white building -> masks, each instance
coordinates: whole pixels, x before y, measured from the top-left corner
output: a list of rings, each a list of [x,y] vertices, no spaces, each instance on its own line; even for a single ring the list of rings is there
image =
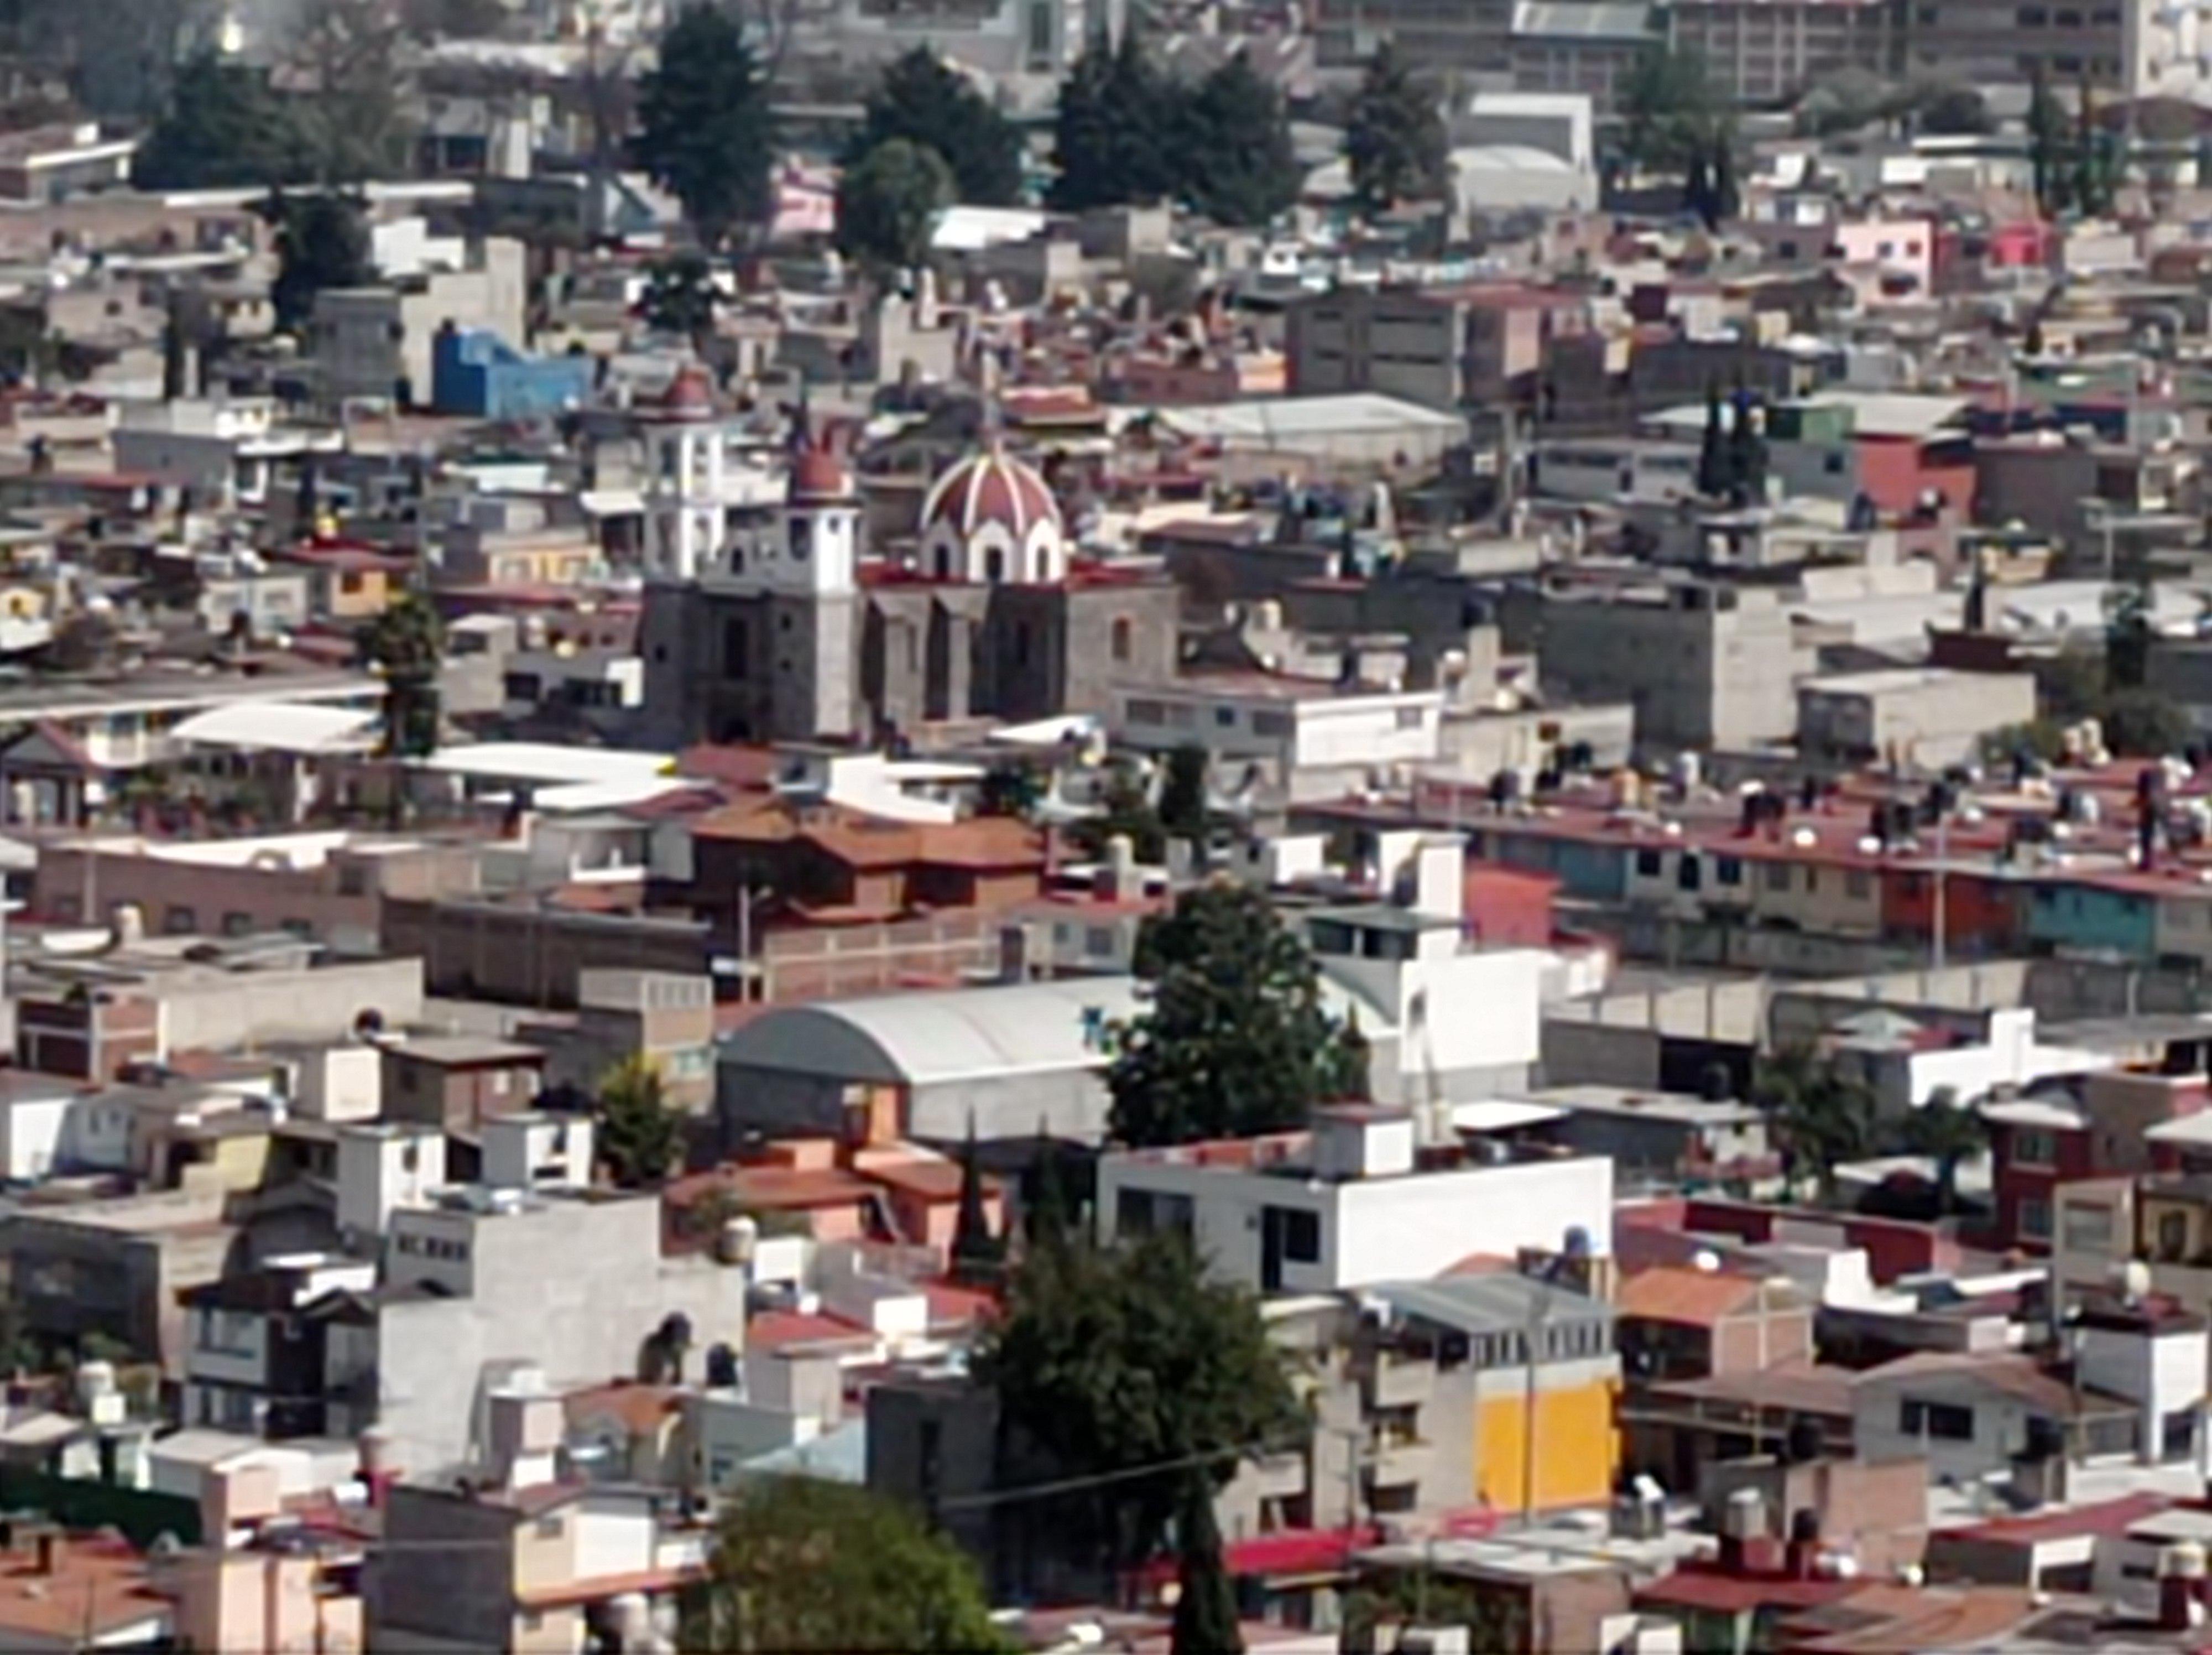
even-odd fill
[[[1446,691],[1377,689],[1265,672],[1185,674],[1169,685],[1117,689],[1111,728],[1118,741],[1158,752],[1195,743],[1212,756],[1223,788],[1237,793],[1251,788],[1294,801],[1340,796],[1347,790],[1390,779],[1394,767],[1406,771],[1439,762]]]
[[[1322,1293],[1437,1275],[1474,1254],[1514,1257],[1523,1250],[1610,1256],[1614,1169],[1609,1158],[1544,1153],[1521,1159],[1500,1142],[1472,1135],[1421,1152],[1411,1110],[1350,1104],[1319,1110],[1312,1132],[1104,1155],[1097,1165],[1097,1221],[1103,1240],[1164,1228],[1184,1232],[1216,1274],[1263,1293]]]

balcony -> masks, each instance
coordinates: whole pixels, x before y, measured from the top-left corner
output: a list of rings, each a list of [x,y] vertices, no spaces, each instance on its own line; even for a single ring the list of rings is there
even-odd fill
[[[1395,1354],[1387,1351],[1377,1351],[1371,1358],[1362,1380],[1366,1408],[1373,1410],[1425,1405],[1434,1394],[1436,1369],[1432,1361],[1424,1357]]]
[[[1309,1467],[1304,1453],[1292,1451],[1258,1457],[1248,1462],[1243,1476],[1249,1480],[1253,1497],[1257,1500],[1294,1498],[1307,1493],[1310,1484]]]
[[[1369,1484],[1376,1488],[1420,1485],[1434,1470],[1435,1450],[1432,1444],[1418,1437],[1385,1435],[1378,1438],[1371,1449],[1367,1468]]]

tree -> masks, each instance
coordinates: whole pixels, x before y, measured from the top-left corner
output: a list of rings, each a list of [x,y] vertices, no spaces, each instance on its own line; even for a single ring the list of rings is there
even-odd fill
[[[1074,1207],[1067,1194],[1058,1148],[1045,1130],[1042,1121],[1024,1182],[1024,1238],[1031,1248],[1066,1244],[1074,1223]]]
[[[1765,1111],[1792,1164],[1793,1177],[1810,1167],[1824,1196],[1832,1195],[1836,1166],[1869,1154],[1875,1145],[1875,1099],[1871,1090],[1856,1076],[1844,1074],[1808,1047],[1791,1047],[1759,1061],[1753,1075],[1753,1098]]]
[[[1385,210],[1401,200],[1441,196],[1449,183],[1446,131],[1435,98],[1416,82],[1386,38],[1367,66],[1355,98],[1344,141],[1353,196],[1364,210]]]
[[[1075,824],[1071,834],[1085,854],[1095,859],[1104,856],[1112,838],[1127,837],[1137,861],[1157,864],[1165,855],[1165,830],[1139,772],[1133,764],[1115,762],[1101,790],[1099,812]]]
[[[1003,1263],[1003,1244],[991,1231],[986,1206],[983,1175],[980,1165],[974,1119],[971,1114],[961,1161],[962,1177],[955,1231],[950,1250],[954,1275],[965,1281],[988,1281],[996,1279]]]
[[[743,1484],[720,1515],[698,1605],[687,1618],[679,1646],[705,1655],[755,1655],[756,1652],[939,1655],[1008,1650],[970,1562],[951,1541],[932,1533],[905,1508],[861,1487],[799,1476],[763,1477]]]
[[[1722,399],[1717,382],[1708,381],[1705,417],[1695,478],[1698,492],[1706,498],[1719,499],[1729,492],[1729,478]]]
[[[1304,1125],[1316,1103],[1360,1094],[1365,1081],[1340,1027],[1322,1007],[1316,966],[1302,937],[1286,928],[1264,892],[1247,885],[1216,882],[1182,892],[1172,914],[1147,920],[1139,939],[1137,969],[1146,1003],[1141,1013],[1113,1028],[1115,1058],[1109,1073],[1113,1133],[1130,1146],[1152,1146],[1290,1129]]]
[[[1177,746],[1169,753],[1157,812],[1164,834],[1203,846],[1209,822],[1208,800],[1209,755],[1204,748],[1192,742]]]
[[[648,266],[647,287],[639,307],[647,326],[659,332],[680,335],[690,340],[696,353],[704,357],[721,301],[709,261],[696,252],[685,251]]]
[[[1106,1250],[1083,1244],[1030,1247],[1009,1281],[1004,1311],[985,1331],[972,1362],[978,1377],[996,1389],[1004,1423],[1048,1455],[1067,1476],[1098,1480],[1078,1491],[1079,1506],[1112,1564],[1126,1568],[1155,1554],[1196,1469],[1217,1489],[1245,1457],[1302,1447],[1311,1428],[1281,1352],[1272,1342],[1256,1302],[1246,1290],[1207,1277],[1184,1236],[1164,1230]]]
[[[891,140],[901,139],[935,151],[951,169],[957,201],[1004,206],[1019,200],[1023,184],[1023,140],[1019,129],[983,96],[968,77],[945,64],[928,46],[918,46],[889,65],[866,100],[863,126],[847,157],[849,165]]]
[[[1218,223],[1232,226],[1264,226],[1295,204],[1304,177],[1294,152],[1287,113],[1279,90],[1255,70],[1241,49],[1202,80],[1189,101],[1186,115],[1188,138],[1181,152],[1189,160],[1189,198],[1196,210]]]
[[[279,271],[270,290],[278,330],[295,332],[312,317],[316,295],[326,289],[359,286],[374,279],[370,240],[360,204],[351,198],[325,191],[284,196],[273,192],[260,212],[274,228]]]
[[[2085,215],[2101,215],[2110,211],[2118,179],[2094,100],[2093,79],[2085,64],[2079,83],[2072,192],[2075,204]]]
[[[1948,1215],[1956,1208],[1958,1173],[1960,1165],[1988,1143],[1986,1123],[1978,1110],[1960,1105],[1954,1091],[1948,1086],[1936,1089],[1923,1105],[1905,1118],[1901,1134],[1905,1147],[1911,1153],[1929,1157],[1936,1163],[1939,1209]]]
[[[386,686],[380,751],[387,758],[423,758],[436,751],[441,705],[437,682],[443,655],[442,626],[434,606],[422,593],[410,592],[401,594],[362,630],[361,646],[365,662],[380,672]]]
[[[599,1156],[606,1162],[615,1182],[624,1188],[657,1187],[683,1160],[683,1131],[680,1118],[667,1101],[665,1085],[658,1065],[643,1053],[634,1053],[611,1068],[599,1083],[597,1140]]]
[[[1173,94],[1146,58],[1137,29],[1130,27],[1115,46],[1103,30],[1092,36],[1060,87],[1055,127],[1054,160],[1059,171],[1048,197],[1053,207],[1066,211],[1158,200],[1172,193],[1183,174],[1174,149]]]
[[[641,79],[638,103],[639,129],[634,142],[638,161],[655,182],[679,198],[701,244],[712,252],[741,224],[766,222],[772,210],[771,171],[775,138],[767,81],[734,16],[720,7],[696,0],[679,13],[661,40],[658,64]]]
[[[951,170],[934,149],[903,138],[893,138],[879,145],[842,174],[837,194],[836,241],[839,248],[880,278],[890,271],[918,268],[927,259],[933,227],[939,214],[952,202],[956,188]]]
[[[295,108],[309,175],[325,184],[356,183],[387,174],[405,164],[409,131],[404,113],[409,94],[404,29],[398,9],[387,0],[306,0],[285,50],[292,72],[313,89]]]
[[[2069,145],[2069,122],[2052,94],[2039,58],[2033,66],[2027,125],[2033,186],[2039,211],[2045,217],[2054,217],[2063,212],[2071,201],[2069,182],[2063,169],[2063,159]]]
[[[1177,1520],[1178,1592],[1171,1623],[1170,1655],[1241,1655],[1244,1648],[1233,1585],[1224,1562],[1221,1537],[1214,1510],[1212,1482],[1200,1470],[1184,1475],[1184,1500]]]
[[[2115,690],[2109,695],[2100,711],[2100,730],[2106,745],[2113,753],[2124,757],[2155,758],[2179,753],[2195,738],[2195,730],[2186,713],[2166,695],[2146,687]]]
[[[514,16],[501,0],[402,0],[401,15],[406,32],[418,40],[432,44],[446,40],[497,38],[507,30]]]
[[[177,72],[167,111],[133,158],[133,185],[151,191],[270,186],[297,181],[306,175],[300,131],[287,104],[270,88],[266,73],[205,52],[191,58]]]
[[[1981,91],[1973,88],[1956,85],[1944,85],[1926,88],[1916,105],[1917,128],[1925,134],[1939,136],[1974,136],[1989,134],[1996,131],[1996,121]]]
[[[1655,46],[1639,54],[1620,94],[1623,117],[1622,151],[1638,169],[1666,174],[1684,174],[1700,153],[1709,153],[1713,131],[1723,119],[1702,60],[1691,52]]]

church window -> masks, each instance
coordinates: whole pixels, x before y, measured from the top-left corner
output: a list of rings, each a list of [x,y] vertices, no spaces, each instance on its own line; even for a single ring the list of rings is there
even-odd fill
[[[741,618],[732,618],[726,623],[724,631],[724,677],[737,679],[750,675],[750,636],[745,621]]]
[[[1002,551],[994,547],[986,553],[985,575],[988,582],[997,583],[1003,581],[1006,577],[1006,559]]]
[[[1131,621],[1126,617],[1118,617],[1112,623],[1110,634],[1112,659],[1117,663],[1126,663],[1130,660],[1133,651],[1133,630]]]
[[[805,515],[794,514],[790,518],[788,525],[788,554],[794,562],[805,562],[811,551],[812,526],[811,520]]]

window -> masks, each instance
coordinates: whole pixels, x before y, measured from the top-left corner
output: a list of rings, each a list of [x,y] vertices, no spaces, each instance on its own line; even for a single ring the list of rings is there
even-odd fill
[[[537,1536],[542,1539],[557,1539],[563,1531],[563,1520],[556,1516],[538,1519],[535,1526]]]
[[[987,581],[996,584],[1003,581],[1006,577],[1006,565],[1005,556],[1001,549],[993,548],[986,553],[984,574]]]
[[[1215,709],[1214,720],[1217,726],[1223,728],[1233,728],[1237,721],[1237,713],[1235,708],[1224,706]]]
[[[2156,1250],[2159,1256],[2163,1262],[2179,1262],[2188,1255],[2188,1221],[2185,1213],[2175,1210],[2160,1213],[2155,1225]]]
[[[1908,1399],[1901,1402],[1899,1429],[1905,1435],[1947,1440],[1970,1441],[1973,1439],[1973,1415],[1971,1408],[1950,1404],[1924,1402]]]
[[[1769,891],[1785,892],[1790,889],[1790,868],[1786,863],[1769,863],[1764,868],[1764,885]]]
[[[2110,1251],[2114,1232],[2112,1210],[2108,1207],[2071,1203],[2062,1209],[2063,1243],[2066,1250],[2104,1253]]]
[[[1872,885],[1870,875],[1863,870],[1848,870],[1845,874],[1845,891],[1848,897],[1856,900],[1865,900],[1871,893]]]
[[[1316,1263],[1321,1261],[1321,1230],[1317,1214],[1307,1209],[1279,1208],[1272,1210],[1279,1214],[1284,1258],[1288,1263]]]
[[[222,918],[221,928],[224,936],[235,937],[246,935],[254,928],[251,914],[234,910],[226,912]]]
[[[1831,476],[1841,476],[1845,471],[1846,456],[1840,451],[1832,451],[1824,455],[1823,465],[1825,472]]]
[[[745,621],[741,618],[732,618],[725,623],[723,642],[723,674],[726,678],[741,678],[750,675],[750,634]]]
[[[1255,735],[1273,738],[1287,737],[1292,733],[1293,727],[1291,716],[1285,712],[1257,712],[1252,717],[1252,729]]]
[[[2050,1166],[2055,1165],[2055,1139],[2051,1132],[2033,1129],[2014,1129],[2010,1135],[2010,1159],[2016,1165],[2036,1166]]]
[[[2018,1209],[2018,1226],[2021,1236],[2040,1239],[2048,1239],[2051,1231],[2051,1214],[2049,1201],[2038,1196],[2021,1198]]]
[[[1422,709],[1418,708],[1402,708],[1396,710],[1395,726],[1398,730],[1418,730],[1423,727],[1424,716]]]
[[[1085,951],[1087,956],[1094,958],[1110,956],[1114,950],[1114,933],[1110,927],[1094,926],[1085,928]]]
[[[1743,873],[1741,860],[1735,856],[1723,855],[1717,858],[1715,867],[1715,880],[1720,885],[1734,886],[1742,884]]]
[[[164,930],[171,935],[185,935],[193,934],[198,928],[196,910],[188,905],[173,904],[167,909],[164,922]]]
[[[1657,878],[1662,874],[1662,861],[1661,853],[1655,849],[1642,849],[1637,853],[1635,864],[1638,875],[1644,878]]]
[[[1125,663],[1130,660],[1133,648],[1133,628],[1129,619],[1124,617],[1115,618],[1112,624],[1110,632],[1111,658],[1117,663]]]
[[[2041,6],[2022,6],[2016,11],[2016,20],[2019,26],[2026,27],[2043,27],[2048,21],[2048,9]]]

